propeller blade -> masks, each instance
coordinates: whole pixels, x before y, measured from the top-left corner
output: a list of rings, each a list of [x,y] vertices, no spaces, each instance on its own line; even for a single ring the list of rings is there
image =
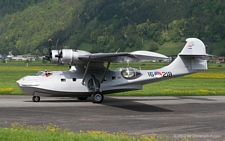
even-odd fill
[[[43,59],[46,60],[50,60],[50,57],[48,56],[44,56]]]
[[[52,46],[52,39],[50,39],[48,40],[49,44],[48,50],[49,56],[49,58],[52,58],[51,48]]]

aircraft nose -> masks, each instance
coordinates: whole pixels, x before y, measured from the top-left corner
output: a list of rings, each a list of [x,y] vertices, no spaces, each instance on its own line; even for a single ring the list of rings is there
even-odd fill
[[[15,82],[20,86],[22,86],[21,83],[22,85],[23,79],[23,78],[20,79]]]
[[[31,79],[30,81],[30,78],[27,77],[25,78],[26,77],[22,78],[16,81],[19,86],[22,87],[26,87],[39,86],[39,85],[40,84],[35,81]]]

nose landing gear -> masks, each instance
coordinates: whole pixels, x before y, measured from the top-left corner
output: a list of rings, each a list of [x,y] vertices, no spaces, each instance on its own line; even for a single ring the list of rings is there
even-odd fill
[[[32,98],[33,102],[40,102],[40,97],[38,96],[33,96]]]

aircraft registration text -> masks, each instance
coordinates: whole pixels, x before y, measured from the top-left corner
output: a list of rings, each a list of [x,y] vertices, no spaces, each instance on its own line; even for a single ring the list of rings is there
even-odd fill
[[[172,77],[172,72],[161,72],[157,71],[155,72],[148,72],[148,76],[151,77]]]

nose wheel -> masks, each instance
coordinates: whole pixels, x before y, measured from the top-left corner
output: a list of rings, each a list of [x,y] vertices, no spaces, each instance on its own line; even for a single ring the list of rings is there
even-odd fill
[[[100,93],[95,93],[93,94],[92,94],[91,98],[93,103],[102,103],[103,99],[104,101],[104,96]]]
[[[32,102],[40,102],[40,97],[38,96],[33,96],[32,100],[34,101]]]

